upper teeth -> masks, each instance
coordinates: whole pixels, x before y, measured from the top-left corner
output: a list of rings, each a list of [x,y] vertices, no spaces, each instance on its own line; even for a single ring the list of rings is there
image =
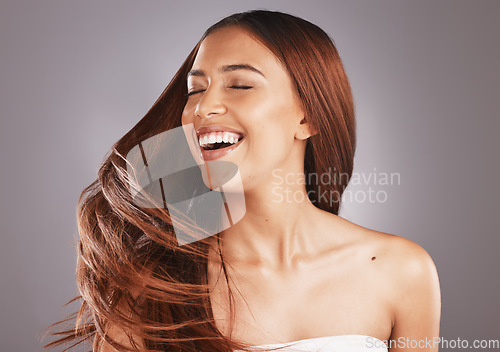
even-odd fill
[[[199,142],[200,146],[205,146],[208,144],[221,143],[223,143],[221,142],[234,144],[235,143],[239,141],[240,135],[236,133],[228,132],[209,132],[211,133],[206,133],[200,134],[199,138]]]

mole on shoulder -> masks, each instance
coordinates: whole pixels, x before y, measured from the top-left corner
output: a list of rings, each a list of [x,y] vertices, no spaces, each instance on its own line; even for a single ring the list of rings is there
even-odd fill
[[[376,257],[374,255],[371,259],[372,261],[376,259]]]

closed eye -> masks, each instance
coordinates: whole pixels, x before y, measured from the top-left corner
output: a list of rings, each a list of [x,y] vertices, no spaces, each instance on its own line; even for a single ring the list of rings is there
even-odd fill
[[[254,88],[251,86],[240,86],[232,85],[234,86],[230,86],[230,88],[235,89],[242,89],[244,90]]]
[[[203,92],[205,90],[197,90],[195,91],[189,92],[186,94],[184,95],[187,97],[191,96],[192,95]]]
[[[247,90],[253,88],[252,86],[240,86],[235,85],[228,87],[232,89],[236,89]],[[196,94],[200,93],[206,90],[204,89],[200,90],[198,90],[189,92],[184,96],[189,97],[195,94]]]

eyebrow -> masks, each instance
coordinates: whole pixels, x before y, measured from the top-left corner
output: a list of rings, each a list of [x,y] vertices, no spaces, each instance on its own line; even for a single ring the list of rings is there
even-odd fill
[[[265,77],[263,73],[254,67],[248,64],[232,64],[230,65],[226,65],[222,66],[219,70],[219,72],[223,73],[236,71],[237,70],[246,70],[257,73],[264,77]],[[188,72],[187,77],[194,76],[202,77],[206,76],[206,73],[202,70],[192,70]]]

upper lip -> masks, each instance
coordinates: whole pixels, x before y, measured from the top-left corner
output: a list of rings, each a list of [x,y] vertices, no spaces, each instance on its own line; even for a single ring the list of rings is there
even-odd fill
[[[205,126],[199,127],[196,131],[198,138],[201,134],[213,132],[231,132],[239,134],[242,138],[246,135],[244,133],[238,130],[231,128],[223,126],[214,125],[212,126]]]

